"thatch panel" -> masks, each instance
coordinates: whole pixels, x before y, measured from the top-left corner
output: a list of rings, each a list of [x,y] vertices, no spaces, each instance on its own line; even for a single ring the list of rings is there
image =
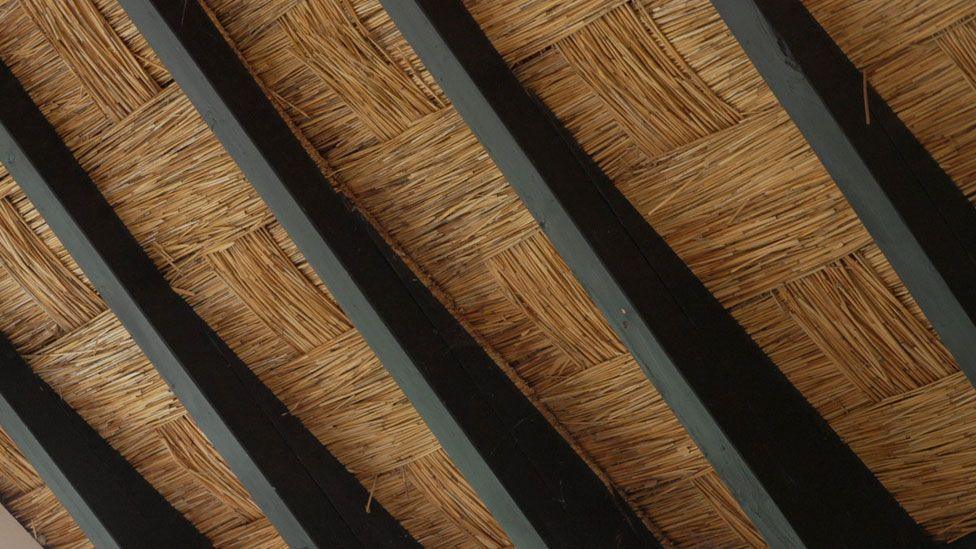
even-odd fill
[[[236,0],[205,0],[202,4],[206,5],[220,20],[225,31],[241,49],[247,49],[253,41],[274,26],[278,25],[280,18],[297,6],[303,5],[307,0],[252,0],[244,2]]]
[[[149,74],[159,87],[164,87],[172,82],[170,74],[132,22],[117,0],[89,0],[96,6],[115,33],[122,41],[126,47],[135,57],[145,72]]]
[[[273,217],[177,86],[170,86],[136,113],[102,133],[99,137],[77,148],[76,156],[130,231],[164,272],[190,256],[219,250],[228,246],[241,235],[268,224]]]
[[[460,527],[436,505],[429,500],[423,492],[409,482],[404,467],[368,480],[366,485],[377,500],[390,512],[401,519],[401,523],[414,535],[416,540],[425,547],[449,548],[482,548],[481,543]],[[383,494],[391,494],[384,502]]]
[[[937,37],[939,46],[964,74],[970,85],[976,88],[976,21],[972,20],[953,26]]]
[[[636,505],[635,493],[645,500],[654,490],[670,490],[669,484],[688,481],[711,469],[698,449],[631,357],[541,232],[536,233],[489,260],[490,269],[509,298],[521,307],[526,315],[582,368],[574,368],[552,356],[546,365],[550,368],[533,386],[540,399],[632,504]],[[738,506],[731,498],[716,498],[713,503],[738,526],[750,523]],[[656,523],[658,510],[638,507],[640,512]]]
[[[495,47],[510,63],[515,64],[545,49],[564,37],[584,27],[615,7],[624,4],[625,0],[574,0],[558,2],[531,0],[466,0],[465,4]]]
[[[934,2],[915,0],[802,0],[818,21],[858,67],[862,68],[885,62],[904,53],[940,30],[968,16],[976,14],[976,5],[970,0],[939,0]]]
[[[585,371],[561,376],[550,376],[545,385],[537,388],[543,401],[605,470],[613,481],[626,493],[647,492],[675,482],[685,481],[709,469],[707,462],[659,395],[647,382],[637,364],[626,354],[615,359],[589,366]],[[655,509],[640,509],[651,516],[655,516]]]
[[[67,332],[79,327],[102,311],[103,305],[94,291],[65,267],[55,255],[26,224],[9,199],[0,199],[0,261],[19,284],[58,325],[61,329]]]
[[[29,294],[24,291],[23,287],[10,273],[6,268],[0,268],[0,302],[4,303],[0,311],[0,331],[19,348],[22,352],[36,349],[51,341],[63,333],[55,321],[42,309],[38,305],[36,300]]]
[[[252,522],[215,532],[210,536],[215,547],[230,549],[284,549],[288,547],[278,535],[273,526],[266,521]]]
[[[866,393],[853,384],[796,323],[785,308],[770,292],[737,306],[731,311],[738,322],[746,328],[751,336],[762,348],[788,378],[826,420],[831,421],[855,409],[868,405],[872,402]]]
[[[936,383],[851,413],[832,423],[838,432],[898,499],[909,513],[937,538],[948,541],[976,529],[976,494],[968,480],[976,477],[976,442],[972,435],[972,420],[976,420],[976,391],[963,373],[956,373]]]
[[[602,99],[593,93],[581,93],[581,90],[589,90],[589,86],[577,73],[562,54],[556,49],[551,49],[515,68],[516,75],[535,95],[543,101],[574,135],[587,136],[580,143],[586,153],[597,162],[611,179],[616,179],[630,173],[635,166],[647,161],[647,157],[635,144]]]
[[[330,86],[373,132],[379,138],[388,139],[398,135],[417,120],[443,106],[419,88],[382,47],[374,41],[352,10],[328,0],[309,0],[283,17],[282,25],[292,42],[292,51]]]
[[[34,371],[44,379],[57,393],[108,440],[129,430],[143,427],[154,428],[185,413],[164,382],[134,344],[126,331],[111,313],[106,311],[81,328],[60,338],[53,343],[25,356]]]
[[[0,0],[0,56],[25,88],[47,118],[55,127],[62,139],[72,147],[95,137],[110,124],[110,120],[102,111],[82,83],[27,14],[18,0]]]
[[[559,49],[581,77],[605,103],[638,146],[648,157],[654,158],[674,148],[733,125],[739,120],[739,114],[716,95],[680,58],[663,37],[662,32],[650,18],[645,18],[646,26],[642,23],[632,5],[626,3],[559,42]]]
[[[666,545],[680,547],[720,547],[725,548],[748,547],[748,542],[733,528],[726,522],[716,508],[713,502],[694,481],[674,483],[662,488],[633,494],[638,506],[651,511],[653,519],[662,532]]]
[[[869,80],[958,186],[973,200],[976,193],[976,90],[966,77],[966,59],[960,56],[965,49],[967,36],[971,39],[973,23],[954,26],[936,38],[915,45],[902,51],[900,55],[872,68],[869,73]]]
[[[208,256],[215,271],[241,300],[274,331],[298,351],[310,351],[348,330],[351,326],[337,306],[323,293],[308,281],[276,244],[269,233],[264,228],[237,240],[227,249]]]
[[[526,315],[539,327],[564,351],[584,365],[601,363],[626,353],[626,349],[605,321],[584,290],[561,261],[545,236],[536,230],[532,235],[488,260],[489,267],[508,297],[523,308]]]
[[[719,298],[732,306],[855,251],[871,241],[801,135],[782,111],[771,111],[750,117],[738,124],[682,146],[653,161],[638,153],[616,123],[605,118],[608,110],[586,93],[579,92],[588,86],[555,54],[545,54],[519,67],[518,75],[553,111],[649,221]]]
[[[952,358],[934,335],[893,296],[861,257],[855,254],[828,266],[807,277],[790,282],[777,294],[795,320],[852,382],[876,401],[919,388],[959,371]]]
[[[157,428],[156,431],[163,440],[173,459],[188,470],[198,481],[210,491],[212,495],[240,514],[241,518],[250,522],[258,520],[262,517],[261,511],[251,499],[246,490],[229,469],[226,463],[192,421],[184,415]]]
[[[242,50],[252,71],[262,82],[272,98],[288,115],[304,136],[319,151],[333,151],[326,156],[345,156],[351,152],[378,141],[375,135],[337,93],[330,87],[324,86],[322,78],[292,52],[292,42],[285,33],[283,25],[277,24],[270,27]]]
[[[37,240],[45,249],[44,253],[50,253],[57,262],[57,270],[63,271],[60,276],[72,276],[88,289],[79,287],[73,291],[79,292],[92,292],[85,300],[99,299],[86,275],[82,271],[73,258],[64,248],[59,240],[47,224],[46,220],[42,217],[20,188],[16,187],[8,194],[7,199],[12,207],[12,211],[16,213]],[[105,308],[100,302],[97,306],[97,313]],[[91,308],[90,304],[85,307]]]
[[[39,543],[46,547],[53,547],[69,549],[93,548],[85,535],[51,491],[45,486],[41,486],[30,492],[21,495],[9,501],[4,503],[10,512]]]
[[[408,482],[417,489],[434,505],[440,509],[475,540],[486,548],[510,547],[511,543],[480,501],[442,450],[439,450],[407,465],[404,469]],[[454,481],[446,484],[445,479]]]
[[[752,547],[765,547],[765,542],[753,524],[747,520],[729,491],[718,477],[716,473],[712,471],[695,479],[695,484],[710,502],[715,510],[732,528],[746,544]]]
[[[396,138],[362,150],[343,158],[331,159],[339,180],[354,192],[361,207],[372,214],[409,256],[441,283],[463,271],[467,265],[506,248],[536,225],[533,220],[459,116],[451,109],[430,115]]]
[[[114,316],[106,312],[81,328],[59,339],[52,344],[25,357],[36,372],[103,437],[118,450],[167,499],[205,534],[228,522],[241,523],[242,519],[235,509],[224,504],[202,508],[196,506],[197,499],[207,492],[207,484],[203,484],[175,459],[157,429],[185,416],[186,412]],[[195,463],[208,459],[216,452],[205,442],[181,447],[179,456]],[[227,478],[212,478],[210,482],[231,485],[237,482],[228,471],[223,471]]]
[[[884,284],[887,289],[899,302],[903,307],[913,315],[915,319],[924,325],[929,332],[934,332],[934,330],[909,292],[893,269],[887,259],[873,243],[858,252],[865,262]]]
[[[784,112],[773,111],[747,120],[733,127],[673,152],[655,164],[645,164],[617,181],[620,189],[721,301],[728,307],[765,292],[849,254],[870,242],[870,237]]]
[[[302,421],[352,471],[362,479],[391,471],[414,460],[438,450],[439,446],[415,410],[366,344],[358,332],[352,330],[308,354],[286,364],[261,367],[257,372],[260,378],[288,404],[291,412]]]
[[[13,440],[0,428],[0,496],[5,501],[11,499],[14,495],[28,492],[44,484],[33,467],[16,447]]]
[[[409,463],[437,451],[440,446],[401,391],[356,331],[351,329],[302,355],[253,310],[264,306],[263,316],[292,325],[300,317],[318,317],[317,322],[336,323],[335,309],[312,272],[299,272],[294,264],[264,271],[276,288],[289,288],[305,297],[303,308],[289,298],[246,303],[221,278],[227,272],[212,268],[211,257],[185,261],[174,270],[173,286],[181,290],[197,311],[304,424],[368,488],[376,477],[401,472]],[[444,510],[426,501],[411,503],[416,495],[396,484],[378,483],[373,496],[419,538],[438,540],[451,538],[457,526],[444,515]],[[247,269],[250,264],[286,261],[285,252],[307,270],[307,265],[277,224],[257,232],[267,241],[247,248],[244,254],[228,254],[254,237],[249,234],[220,253],[227,269]],[[395,509],[418,508],[422,516],[415,521]],[[451,486],[460,479],[447,478],[438,482]],[[466,484],[453,487],[459,494],[469,489]],[[270,242],[272,232],[286,240]],[[468,509],[464,516],[477,516],[477,509]],[[323,334],[317,334],[299,345],[314,341]],[[254,258],[255,253],[269,254],[273,257]],[[348,322],[343,316],[337,321]],[[459,536],[469,539],[462,531]]]
[[[636,0],[636,5],[641,7],[640,12],[645,19],[660,28],[667,41],[671,43],[677,55],[700,77],[711,90],[740,113],[754,113],[776,107],[777,103],[775,98],[719,16],[707,0]]]
[[[117,121],[142,104],[148,101],[158,93],[159,87],[124,44],[90,0],[76,0],[69,2],[54,0],[20,0],[25,9],[57,51],[59,55],[72,69],[107,116]]]

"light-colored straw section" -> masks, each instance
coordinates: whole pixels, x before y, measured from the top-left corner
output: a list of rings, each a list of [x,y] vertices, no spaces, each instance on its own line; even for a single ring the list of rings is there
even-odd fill
[[[43,484],[37,473],[20,451],[16,449],[11,438],[0,428],[0,493],[6,499],[18,492],[29,492]]]
[[[182,416],[161,426],[156,429],[174,460],[188,470],[202,485],[207,487],[211,494],[239,513],[242,519],[248,522],[258,520],[262,517],[262,513],[251,499],[246,490],[229,469],[224,461],[199,429],[186,416]]]
[[[750,521],[746,520],[742,512],[731,512],[738,509],[738,505],[728,490],[718,477],[716,473],[712,471],[695,479],[695,484],[706,496],[713,505],[717,513],[751,546],[758,547],[764,546],[764,541]]]
[[[459,473],[441,449],[409,464],[405,469],[407,480],[456,523],[458,527],[464,529],[485,548],[511,547],[507,537],[497,524],[485,514],[470,516],[469,509],[482,507],[475,494],[460,477]],[[445,483],[444,479],[453,479],[453,482]]]
[[[674,148],[733,125],[739,120],[739,115],[704,84],[702,80],[681,61],[652,19],[646,17],[647,26],[643,25],[631,4],[625,4],[559,42],[559,48],[578,74],[605,103],[641,150],[650,158],[654,158]]]
[[[266,229],[261,229],[235,241],[232,246],[208,256],[214,270],[242,301],[274,331],[298,351],[313,349],[349,330],[351,326],[337,306],[324,294],[308,281],[276,244]]]
[[[31,491],[17,496],[3,503],[35,538],[42,545],[48,547],[76,549],[89,548],[93,547],[84,534],[55,496],[46,486],[41,486]]]
[[[66,268],[51,250],[29,227],[8,199],[0,199],[0,261],[27,292],[32,295],[42,309],[66,332],[79,327],[102,311],[103,305],[93,290]]]
[[[958,371],[954,361],[934,335],[897,300],[860,256],[854,254],[813,274],[790,283],[777,293],[796,321],[852,382],[876,401],[921,387]]]
[[[309,0],[301,6],[289,12],[282,20],[282,25],[292,42],[293,52],[328,84],[379,138],[386,139],[396,136],[416,120],[438,108],[431,100],[400,67],[372,38],[357,17],[355,11],[330,0]]]
[[[952,27],[938,37],[938,43],[940,47],[952,60],[965,75],[970,84],[976,89],[976,21],[970,19],[966,22]]]
[[[527,316],[565,352],[582,364],[598,364],[626,353],[626,349],[603,319],[584,290],[563,264],[554,260],[556,256],[547,239],[540,232],[534,232],[531,237],[495,256],[489,262],[489,267],[510,299],[524,309]]]
[[[47,37],[63,59],[67,62],[106,115],[115,120],[119,120],[158,93],[159,87],[144,69],[90,0],[20,0],[23,6]]]

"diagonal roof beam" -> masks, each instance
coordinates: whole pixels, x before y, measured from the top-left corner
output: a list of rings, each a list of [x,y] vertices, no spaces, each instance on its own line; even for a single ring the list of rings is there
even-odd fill
[[[880,96],[871,88],[865,89],[865,79],[799,0],[714,0],[712,2],[770,88],[796,124],[969,379],[976,385],[976,266],[976,209]],[[866,117],[865,104],[871,116]]]
[[[921,530],[848,447],[837,436],[728,313],[558,124],[525,90],[461,3],[455,0],[382,0],[382,4],[542,227],[546,234],[746,511],[772,546],[829,546],[880,543],[892,546],[913,545],[923,540]]]
[[[35,374],[5,337],[0,334],[0,424],[48,486],[93,543],[99,547],[124,547],[148,545],[155,547],[207,547],[210,543],[178,512],[113,448],[104,440],[42,380]]]
[[[10,71],[0,61],[0,159],[187,410],[288,544],[296,547],[327,546],[385,546],[414,545],[413,540],[383,508],[374,505],[371,514],[364,511],[368,495],[353,475],[305,428],[171,287],[130,233]]]
[[[196,1],[123,0],[121,4],[276,216],[467,479],[513,541],[520,547],[561,546],[655,546],[656,542],[629,507],[610,491],[463,327],[415,276],[374,230],[333,188],[208,14]]]

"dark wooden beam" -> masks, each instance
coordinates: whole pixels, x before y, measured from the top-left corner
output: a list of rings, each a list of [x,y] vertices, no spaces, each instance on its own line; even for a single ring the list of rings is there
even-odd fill
[[[456,0],[381,0],[385,8],[545,231],[548,237],[770,544],[776,546],[916,545],[924,539],[918,526],[682,262],[543,107],[527,93],[462,4]]]
[[[655,541],[630,508],[611,492],[461,325],[413,274],[375,231],[333,188],[204,9],[196,1],[124,0],[122,5],[206,121],[279,220],[464,475],[515,543],[521,547],[558,546],[654,546]]]
[[[116,451],[104,440],[39,377],[35,374],[5,337],[0,334],[0,424],[55,495],[94,544],[99,547],[207,547],[210,543],[178,512]]]
[[[976,209],[880,96],[869,87],[866,103],[863,99],[864,77],[799,0],[712,0],[715,7],[775,95],[796,124],[969,379],[976,382]],[[865,116],[866,104],[870,112],[870,123]]]
[[[152,363],[288,544],[297,547],[326,546],[387,546],[414,545],[413,540],[381,506],[373,505],[371,514],[364,511],[368,495],[354,476],[337,461],[203,321],[186,302],[175,293],[5,65],[0,62],[0,159]]]

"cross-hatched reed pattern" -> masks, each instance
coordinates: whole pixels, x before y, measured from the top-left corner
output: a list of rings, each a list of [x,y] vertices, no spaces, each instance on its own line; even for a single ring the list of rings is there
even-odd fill
[[[468,8],[525,85],[547,104],[634,204],[917,520],[938,539],[950,540],[976,529],[976,496],[964,481],[976,474],[976,447],[967,427],[976,396],[834,185],[706,0],[470,0]],[[762,539],[573,277],[376,0],[207,0],[273,99],[323,159],[330,176],[432,286],[605,479],[665,542],[679,546],[762,546]],[[113,0],[0,0],[0,57],[10,65],[132,232],[176,289],[371,493],[366,505],[382,504],[422,543],[433,546],[503,546],[510,543],[408,402]],[[40,374],[217,546],[279,547],[280,540],[13,182],[0,165],[0,327]],[[809,0],[807,4],[965,192],[976,195],[972,2]],[[84,546],[84,536],[10,442],[0,435],[0,499],[28,528],[53,546]]]

